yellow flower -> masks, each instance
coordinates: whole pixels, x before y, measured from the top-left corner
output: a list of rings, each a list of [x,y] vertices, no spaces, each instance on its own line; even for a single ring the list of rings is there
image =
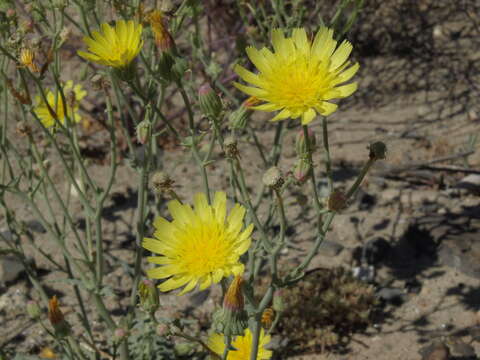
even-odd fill
[[[66,116],[68,116],[72,122],[77,123],[81,120],[81,118],[78,112],[79,108],[79,101],[85,97],[87,93],[82,87],[82,86],[78,84],[74,86],[73,81],[69,80],[63,87],[63,92],[66,98],[67,104],[64,104],[59,91],[57,91],[55,95],[52,91],[48,90],[45,95],[48,103],[48,107],[47,105],[40,96],[36,96],[36,104],[34,111],[45,127],[49,128],[53,127],[57,124],[57,120],[64,125]],[[72,104],[73,106],[73,115],[72,112]],[[72,98],[74,94],[74,100]]]
[[[250,225],[242,231],[245,208],[237,204],[231,209],[230,214],[226,217],[226,194],[222,192],[216,192],[212,206],[208,204],[205,194],[201,193],[196,194],[194,198],[194,209],[175,200],[168,203],[168,209],[174,220],[170,222],[161,217],[157,217],[154,222],[155,231],[154,238],[144,238],[143,247],[148,250],[161,256],[148,257],[148,261],[162,266],[147,270],[147,274],[150,278],[161,279],[169,279],[159,285],[159,289],[164,292],[185,286],[179,295],[193,290],[198,284],[201,291],[214,283],[218,283],[222,278],[243,273],[245,267],[238,258],[248,250],[251,241],[250,236],[254,225]]]
[[[245,331],[244,336],[237,336],[232,342],[232,346],[237,350],[232,350],[228,352],[227,360],[250,360],[250,355],[252,343],[252,334],[248,327]],[[258,360],[265,360],[270,359],[272,355],[272,351],[265,349],[265,347],[271,340],[270,334],[265,336],[264,330],[262,328],[260,335],[257,357]],[[221,356],[225,348],[224,339],[224,334],[213,333],[209,338],[207,344],[212,351]]]
[[[97,31],[92,31],[92,37],[84,37],[83,40],[88,47],[88,52],[78,51],[78,55],[86,59],[99,64],[116,68],[122,68],[128,66],[139,53],[143,45],[143,40],[141,39],[142,31],[142,25],[138,24],[131,20],[130,21],[118,20],[114,28],[104,22],[101,27],[103,34]]]
[[[291,38],[285,38],[282,29],[273,29],[272,36],[273,52],[265,48],[258,50],[252,47],[246,49],[247,55],[258,70],[258,74],[254,74],[238,64],[233,70],[244,80],[254,86],[247,86],[235,82],[236,87],[247,94],[255,97],[265,103],[252,108],[264,111],[281,111],[270,121],[275,121],[291,118],[295,119],[300,117],[303,125],[310,123],[318,113],[326,117],[337,109],[337,105],[329,102],[328,100],[347,97],[357,89],[357,84],[353,83],[337,86],[351,79],[359,68],[358,62],[351,67],[347,60],[353,47],[346,39],[337,47],[337,43],[333,38],[333,30],[323,27],[318,31],[312,43],[308,40],[306,32],[303,28],[294,29]]]

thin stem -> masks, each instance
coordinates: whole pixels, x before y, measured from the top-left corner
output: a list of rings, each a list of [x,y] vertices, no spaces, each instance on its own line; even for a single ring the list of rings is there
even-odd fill
[[[322,207],[320,203],[318,195],[316,182],[315,177],[314,166],[312,158],[312,150],[313,150],[311,145],[308,133],[308,126],[304,124],[303,129],[304,137],[307,149],[307,159],[311,165],[311,168],[309,172],[310,178],[311,179],[312,191],[314,195],[314,202],[317,213],[317,214],[321,212]]]
[[[325,160],[326,174],[328,183],[329,193],[331,194],[333,191],[333,179],[331,165],[331,160],[330,153],[328,136],[327,119],[326,117],[322,117],[322,132]]]

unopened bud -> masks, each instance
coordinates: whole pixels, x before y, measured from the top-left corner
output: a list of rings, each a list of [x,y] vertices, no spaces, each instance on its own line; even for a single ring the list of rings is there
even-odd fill
[[[252,113],[252,109],[249,108],[260,101],[254,97],[250,97],[242,103],[240,107],[236,110],[231,113],[229,117],[229,124],[231,129],[235,129],[242,130],[246,127],[247,122],[250,117]]]
[[[149,313],[153,313],[158,309],[159,305],[159,295],[158,290],[152,280],[145,279],[139,283],[138,292],[140,303],[141,308],[145,311]]]
[[[308,160],[304,158],[300,158],[296,163],[294,168],[293,175],[296,181],[301,184],[307,181],[311,168],[311,164]]]
[[[236,137],[230,136],[226,138],[225,137],[224,144],[225,150],[225,154],[228,158],[233,159],[239,157],[239,154]]]
[[[344,192],[339,190],[334,190],[331,194],[328,199],[328,208],[329,210],[334,212],[338,212],[346,208],[347,206],[347,198]]]
[[[368,147],[370,151],[369,156],[370,160],[381,160],[386,158],[387,147],[386,146],[383,142],[376,142],[371,144]]]
[[[218,118],[222,110],[222,103],[219,96],[217,94],[211,87],[209,84],[203,84],[199,89],[198,93],[198,97],[200,108],[203,114],[207,117],[214,120]]]
[[[149,138],[150,130],[150,122],[146,120],[143,120],[137,125],[136,130],[136,134],[137,140],[140,144],[144,145],[148,142]]]
[[[180,357],[185,357],[191,355],[195,348],[195,344],[191,343],[183,342],[179,343],[176,343],[174,346],[174,350],[177,356]]]
[[[39,306],[38,303],[32,300],[31,300],[29,301],[28,301],[26,306],[26,310],[31,319],[35,319],[33,320],[39,319],[41,315],[41,311]]]
[[[170,333],[170,329],[168,325],[166,324],[160,323],[156,328],[156,334],[161,337],[164,337],[169,335]]]
[[[274,311],[279,312],[284,312],[286,309],[286,307],[284,299],[284,291],[283,289],[279,289],[274,292],[273,300],[272,305]]]
[[[274,189],[279,190],[284,183],[284,179],[280,171],[277,167],[274,166],[267,170],[263,176],[262,180],[265,185]]]
[[[118,343],[122,341],[127,337],[128,333],[128,332],[126,329],[122,328],[116,328],[114,331],[114,340],[117,344]]]
[[[298,156],[301,157],[305,157],[308,152],[307,143],[304,135],[304,131],[302,130],[297,133],[295,141],[295,148]],[[308,137],[310,152],[312,153],[315,151],[316,147],[316,137],[314,132],[312,129],[308,128]]]
[[[174,184],[174,180],[171,179],[168,174],[162,171],[158,171],[153,174],[153,175],[151,179],[151,183],[154,190],[157,194],[160,194],[170,192],[172,189],[172,185]]]
[[[9,8],[8,10],[7,8],[5,15],[6,13],[7,18],[13,18],[16,16],[16,12],[15,9],[11,8]]]

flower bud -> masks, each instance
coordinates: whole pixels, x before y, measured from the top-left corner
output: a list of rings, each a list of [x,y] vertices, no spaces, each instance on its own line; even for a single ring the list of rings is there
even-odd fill
[[[5,14],[7,17],[8,18],[14,18],[16,16],[16,12],[15,9],[11,8],[7,9]]]
[[[153,174],[151,181],[153,188],[154,191],[158,194],[166,193],[171,191],[172,189],[172,185],[174,184],[174,180],[171,179],[167,173],[160,171],[158,171]]]
[[[308,152],[307,144],[305,139],[304,132],[305,131],[301,130],[297,133],[295,143],[295,148],[298,156],[301,157],[305,157]],[[313,154],[316,148],[316,137],[314,131],[310,128],[308,128],[308,138],[309,142],[310,150]]]
[[[175,60],[170,52],[162,52],[159,57],[158,68],[158,72],[160,76],[164,81],[169,82],[173,80],[174,78],[174,74],[172,69],[174,64],[175,64]]]
[[[252,113],[251,107],[259,103],[260,102],[257,98],[252,96],[243,102],[240,107],[229,115],[229,125],[231,129],[235,129],[242,130],[246,127],[246,124]]]
[[[213,317],[213,326],[216,330],[218,332],[222,333],[227,336],[243,335],[244,330],[248,325],[248,317],[244,308],[243,287],[244,281],[242,275],[237,275],[231,283],[225,295],[223,303],[223,308],[216,312]]]
[[[264,328],[268,329],[269,328],[270,328],[273,322],[274,316],[275,314],[272,308],[268,308],[264,310],[264,311],[261,318],[261,322]]]
[[[114,341],[114,342],[119,343],[125,339],[128,335],[128,331],[126,329],[122,328],[116,328],[114,331],[114,337],[113,335]]]
[[[169,335],[170,333],[170,329],[168,325],[166,324],[160,323],[156,328],[156,334],[161,337],[165,337]]]
[[[209,84],[203,84],[199,89],[198,93],[198,97],[200,108],[203,114],[208,118],[214,120],[218,118],[222,110],[222,103],[219,97]]]
[[[159,295],[158,290],[153,281],[147,279],[143,279],[145,280],[141,281],[138,287],[138,292],[140,303],[141,308],[145,311],[149,313],[153,313],[158,309],[159,305]]]
[[[140,144],[144,145],[148,142],[149,138],[150,130],[150,122],[146,120],[143,120],[137,125],[136,130],[136,134],[137,140]]]
[[[282,312],[286,310],[286,307],[284,299],[284,291],[283,289],[279,289],[274,292],[274,293],[272,305],[273,310],[277,312]]]
[[[70,327],[65,319],[63,314],[59,307],[58,301],[56,296],[54,296],[49,300],[48,309],[48,318],[57,335],[63,337],[70,333]]]
[[[382,160],[386,158],[387,147],[386,146],[383,142],[376,142],[371,144],[368,147],[370,151],[369,156],[370,160]]]
[[[229,136],[224,140],[225,154],[228,158],[233,159],[239,157],[239,153],[237,145],[237,141],[235,137],[231,136]]]
[[[295,179],[298,183],[302,184],[307,181],[308,177],[309,173],[310,175],[311,166],[310,162],[306,159],[304,158],[300,158],[295,164],[293,175]]]
[[[185,357],[191,355],[195,348],[195,344],[191,343],[183,342],[179,343],[176,343],[174,346],[174,350],[177,356],[180,357]]]
[[[274,166],[267,170],[263,176],[262,180],[265,185],[274,189],[279,190],[284,183],[284,179],[280,171],[277,167]]]
[[[28,301],[26,306],[26,310],[31,319],[35,320],[40,318],[41,314],[41,311],[39,306],[38,303],[32,300]]]

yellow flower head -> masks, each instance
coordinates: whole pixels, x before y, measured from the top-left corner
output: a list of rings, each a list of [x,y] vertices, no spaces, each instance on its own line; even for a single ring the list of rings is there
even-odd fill
[[[259,72],[255,74],[237,64],[233,70],[244,80],[254,86],[247,86],[235,82],[236,87],[250,96],[254,96],[265,103],[251,108],[258,110],[269,111],[280,111],[271,121],[275,121],[291,118],[295,119],[300,117],[303,125],[310,123],[318,113],[326,117],[337,109],[337,105],[329,102],[328,100],[347,97],[357,89],[357,84],[353,83],[337,86],[351,79],[359,68],[358,62],[351,67],[347,60],[352,50],[352,46],[346,39],[337,47],[337,43],[333,38],[333,30],[322,26],[311,43],[308,39],[305,29],[299,28],[293,30],[292,37],[286,39],[281,29],[273,29],[272,36],[273,52],[264,47],[260,50],[250,46],[246,50],[248,56]]]
[[[243,336],[237,336],[232,342],[232,346],[237,350],[232,350],[228,352],[227,360],[246,360],[250,359],[250,355],[252,343],[252,332],[247,328]],[[270,359],[272,355],[272,351],[265,349],[265,347],[271,340],[270,334],[265,336],[264,330],[262,328],[260,335],[257,357],[258,360],[266,360]],[[221,356],[225,348],[224,339],[224,334],[213,333],[209,338],[207,344],[212,351]]]
[[[73,81],[69,80],[63,87],[63,92],[66,98],[67,104],[63,102],[59,91],[57,91],[55,95],[52,91],[48,90],[45,95],[48,103],[48,106],[40,96],[35,96],[36,104],[34,111],[45,127],[50,128],[57,125],[57,121],[64,125],[66,120],[66,116],[68,116],[72,122],[77,123],[81,120],[81,118],[78,112],[79,108],[79,101],[85,97],[87,93],[82,87],[82,86],[78,84],[74,86]],[[74,101],[69,104],[69,100],[74,96]],[[73,115],[72,112],[72,107],[73,109]]]
[[[243,273],[245,267],[238,258],[248,250],[251,241],[250,236],[254,225],[250,225],[242,231],[245,208],[237,203],[226,217],[226,193],[217,191],[212,205],[209,205],[205,194],[201,193],[196,194],[194,198],[194,209],[175,200],[168,203],[168,209],[174,221],[170,222],[161,217],[157,217],[154,222],[155,231],[154,238],[144,238],[143,247],[152,252],[160,254],[160,256],[149,257],[148,261],[162,266],[147,270],[147,274],[150,278],[163,279],[169,278],[159,285],[159,289],[164,292],[185,286],[179,295],[193,290],[198,284],[201,291],[214,283],[218,283],[222,278]]]
[[[84,41],[88,47],[88,52],[78,51],[78,55],[86,59],[99,64],[116,68],[122,68],[128,66],[139,53],[143,45],[143,40],[141,39],[142,31],[142,25],[138,24],[131,20],[129,21],[120,20],[116,21],[115,28],[106,23],[101,24],[102,33],[95,31],[92,32],[92,37],[84,37]]]

